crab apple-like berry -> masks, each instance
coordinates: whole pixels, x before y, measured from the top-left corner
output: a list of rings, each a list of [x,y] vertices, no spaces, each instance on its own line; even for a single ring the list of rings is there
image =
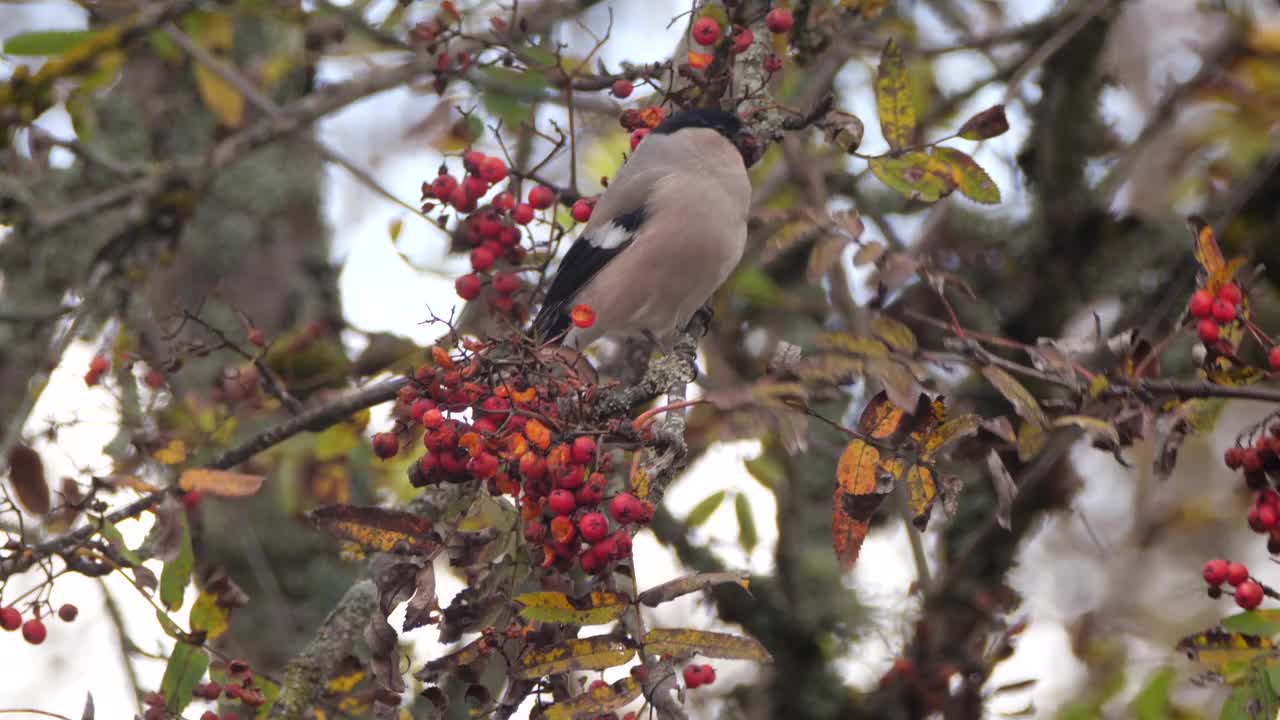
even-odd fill
[[[93,373],[100,374],[105,373],[110,367],[110,361],[104,354],[96,354],[91,360],[89,368],[89,371]]]
[[[576,529],[572,520],[567,515],[558,515],[551,520],[550,527],[552,538],[558,543],[565,545],[573,541],[576,534]]]
[[[565,516],[570,514],[576,509],[577,505],[573,492],[565,489],[552,490],[548,497],[548,507],[553,514],[559,516]]]
[[[1238,469],[1242,466],[1245,452],[1243,448],[1234,446],[1224,451],[1224,463],[1230,469],[1234,470]]]
[[[495,253],[488,248],[482,246],[471,251],[470,260],[473,269],[477,272],[483,272],[491,268],[496,260]]]
[[[624,99],[630,96],[634,89],[633,83],[625,79],[619,79],[614,82],[611,87],[611,94],[618,99]]]
[[[220,720],[218,714],[210,710],[206,710],[200,715],[200,720]]]
[[[1236,562],[1230,562],[1227,566],[1227,582],[1233,586],[1238,586],[1242,583],[1248,580],[1249,574],[1248,568],[1244,564]]]
[[[774,33],[785,33],[790,31],[793,25],[794,20],[791,11],[785,8],[775,8],[766,15],[766,24],[770,31]]]
[[[480,164],[478,175],[491,185],[500,182],[506,178],[508,174],[508,169],[505,163],[501,158],[493,157],[486,157]]]
[[[445,418],[441,410],[433,407],[423,413],[421,421],[425,428],[434,430],[441,428],[444,424]]]
[[[1222,584],[1227,578],[1228,562],[1219,558],[1209,560],[1205,563],[1202,569],[1202,576],[1206,583],[1216,586]]]
[[[10,607],[0,608],[0,627],[7,631],[16,631],[22,624],[22,618],[21,614],[16,608]]]
[[[688,689],[695,689],[701,685],[702,677],[697,665],[691,664],[685,666],[682,671],[683,680]]]
[[[1275,508],[1269,505],[1262,505],[1257,507],[1259,523],[1266,531],[1274,530],[1280,523],[1280,519]]]
[[[542,185],[538,185],[529,190],[528,197],[528,204],[535,209],[547,209],[555,202],[555,193],[551,188]]]
[[[1251,610],[1259,606],[1263,598],[1263,589],[1259,584],[1253,581],[1245,581],[1236,588],[1235,595],[1235,602],[1242,608],[1246,610]]]
[[[487,192],[489,184],[483,178],[476,175],[469,175],[462,181],[462,187],[464,192],[474,205],[474,201],[480,198]]]
[[[574,463],[584,465],[591,462],[594,459],[597,447],[596,441],[591,436],[580,436],[574,439],[570,449],[570,460]]]
[[[705,16],[695,21],[692,27],[691,32],[693,39],[699,44],[706,46],[714,45],[719,39],[721,35],[721,30],[717,21],[711,17]]]
[[[633,152],[651,131],[648,127],[642,127],[633,131],[630,137],[630,147]]]
[[[469,172],[476,172],[486,157],[484,154],[476,150],[466,150],[462,156],[462,160],[464,169]]]
[[[449,174],[439,175],[431,181],[430,187],[431,193],[435,198],[446,202],[450,200],[454,191],[458,186],[458,182],[456,178]]]
[[[593,210],[593,203],[585,199],[578,199],[573,205],[571,209],[572,216],[576,222],[583,223],[589,221]]]
[[[1189,300],[1188,310],[1191,315],[1198,319],[1204,319],[1210,317],[1214,301],[1213,295],[1206,290],[1201,289],[1194,292]]]
[[[1211,319],[1204,319],[1199,322],[1197,328],[1198,336],[1205,345],[1209,345],[1217,342],[1220,338],[1220,329],[1218,324]]]
[[[511,295],[519,289],[519,281],[515,274],[506,271],[495,274],[492,280],[492,285],[495,291],[503,295]]]
[[[497,459],[493,454],[486,452],[481,452],[468,462],[467,468],[473,477],[480,479],[487,479],[496,475],[499,468],[499,463]]]
[[[497,211],[507,212],[511,211],[516,205],[515,196],[510,192],[503,191],[494,197],[491,204]]]
[[[593,549],[588,549],[579,555],[579,564],[582,570],[588,574],[595,574],[601,571],[607,565],[607,558],[599,556]]]
[[[78,615],[78,608],[74,604],[66,603],[59,607],[57,614],[62,621],[69,623],[74,621]]]
[[[475,198],[469,195],[466,191],[463,185],[458,185],[450,194],[448,201],[450,205],[460,212],[469,212],[475,209],[476,203]]]
[[[626,524],[637,521],[643,512],[641,502],[633,495],[629,493],[620,493],[612,498],[609,505],[609,513],[618,523]]]
[[[1233,305],[1237,305],[1243,300],[1243,295],[1239,286],[1233,283],[1228,283],[1218,290],[1218,298]]]
[[[783,65],[782,58],[776,54],[769,54],[763,59],[762,64],[763,69],[769,73],[775,73],[780,71]]]
[[[749,28],[742,26],[735,26],[731,36],[731,40],[732,44],[731,49],[734,54],[740,54],[748,49],[754,40],[753,32]]]
[[[533,220],[535,211],[532,205],[524,203],[519,203],[512,211],[512,219],[516,224],[525,225]]]
[[[710,685],[714,683],[716,676],[714,668],[708,664],[704,664],[700,666],[699,670],[701,681],[701,685]]]
[[[47,629],[43,622],[37,618],[33,618],[22,625],[22,634],[25,641],[33,645],[39,645],[46,639],[47,633]]]
[[[182,494],[181,499],[182,504],[185,510],[189,512],[193,512],[198,509],[203,499],[203,492],[197,489],[193,489]]]
[[[582,516],[579,520],[578,527],[579,533],[585,541],[593,543],[602,541],[609,534],[608,522],[604,515],[598,512],[593,512]]]
[[[1236,309],[1234,305],[1219,298],[1213,301],[1211,311],[1213,319],[1219,323],[1226,323],[1235,319],[1236,313]]]
[[[1264,464],[1262,454],[1255,448],[1248,448],[1243,451],[1242,466],[1246,473],[1255,473],[1261,471]]]
[[[421,422],[427,412],[435,408],[435,404],[432,400],[425,398],[419,398],[412,403],[410,407],[410,416],[416,421]]]
[[[1268,355],[1268,364],[1273,371],[1280,371],[1280,344],[1271,349]]]
[[[479,296],[482,289],[482,282],[478,276],[473,273],[459,277],[455,282],[455,291],[464,300],[473,300]]]
[[[585,329],[594,325],[596,318],[596,314],[593,308],[589,305],[580,303],[574,306],[570,313],[570,318],[575,327]]]
[[[372,439],[372,444],[373,450],[376,456],[382,459],[387,459],[395,456],[399,450],[399,439],[395,433],[387,432],[382,432],[374,435]]]

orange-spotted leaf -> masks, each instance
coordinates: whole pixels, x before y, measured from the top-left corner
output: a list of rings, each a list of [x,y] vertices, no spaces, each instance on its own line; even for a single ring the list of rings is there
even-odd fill
[[[859,419],[858,430],[876,440],[889,439],[899,432],[902,426],[905,414],[902,408],[890,402],[886,393],[880,392],[875,395],[864,409]]]
[[[211,495],[223,497],[245,497],[254,495],[261,489],[265,477],[260,475],[202,468],[184,470],[179,480],[179,486],[186,491],[198,491]]]
[[[911,145],[914,140],[916,122],[914,101],[909,83],[907,68],[901,52],[895,42],[891,38],[882,53],[875,82],[876,103],[884,138],[891,148],[897,150]]]
[[[714,58],[713,54],[690,51],[687,54],[687,61],[690,67],[694,69],[704,69],[710,65]]]
[[[598,625],[612,622],[621,616],[630,606],[629,599],[623,594],[612,592],[593,592],[583,597],[573,598],[563,593],[546,591],[526,593],[513,598],[519,606],[519,615],[525,619],[538,622],[579,625]]]
[[[952,178],[958,190],[964,195],[973,201],[985,204],[999,203],[1001,199],[999,188],[983,168],[969,155],[961,151],[947,147],[935,147],[932,157],[946,164],[950,169]]]
[[[952,192],[958,187],[952,166],[937,155],[931,155],[922,151],[910,151],[897,156],[886,156],[874,157],[868,160],[868,167],[879,180],[908,199],[934,203]]]
[[[439,546],[440,538],[432,529],[432,522],[425,517],[407,512],[374,507],[362,507],[347,505],[329,505],[312,511],[307,515],[319,530],[339,540],[355,543],[367,551],[392,552],[402,549],[419,553],[429,553]]]
[[[927,462],[931,460],[951,444],[969,436],[976,434],[981,427],[981,418],[973,414],[966,414],[946,421],[930,432],[921,447],[921,459]]]
[[[572,671],[602,670],[626,664],[635,654],[634,648],[621,640],[606,635],[586,638],[570,639],[545,648],[532,648],[521,656],[513,669],[513,674],[520,679],[530,680]]]
[[[928,522],[934,502],[938,494],[938,488],[932,470],[921,465],[912,465],[908,470],[904,480],[908,493],[908,504],[911,514],[911,522],[920,530],[924,530]]]
[[[607,714],[629,703],[641,694],[642,686],[633,677],[626,677],[613,683],[589,688],[581,694],[548,707],[545,712],[546,720],[570,720],[581,717],[594,717]]]
[[[643,645],[646,652],[662,655],[683,656],[697,654],[714,658],[752,660],[764,662],[772,661],[772,656],[764,646],[753,638],[725,633],[692,629],[670,628],[655,628],[646,634]]]

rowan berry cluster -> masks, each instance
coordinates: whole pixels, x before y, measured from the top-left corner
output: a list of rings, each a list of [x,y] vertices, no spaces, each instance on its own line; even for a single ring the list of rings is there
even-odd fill
[[[29,618],[24,621],[22,613],[15,607],[2,607],[0,611],[0,628],[10,632],[20,630],[24,640],[33,645],[38,645],[44,642],[48,633],[47,627],[38,614]],[[78,608],[73,604],[67,603],[58,608],[57,615],[62,621],[69,623],[74,621],[78,615]]]
[[[1233,283],[1227,283],[1217,290],[1216,295],[1205,288],[1200,288],[1193,293],[1188,305],[1189,313],[1198,320],[1197,329],[1198,336],[1207,347],[1218,343],[1222,336],[1222,329],[1236,321],[1239,308],[1243,298],[1243,294],[1239,286]]]
[[[1206,562],[1202,570],[1202,576],[1209,585],[1209,593],[1211,597],[1220,597],[1223,591],[1221,586],[1225,583],[1233,586],[1236,603],[1243,609],[1252,610],[1260,604],[1265,593],[1264,586],[1250,575],[1248,568],[1244,564],[1220,559],[1213,559]]]

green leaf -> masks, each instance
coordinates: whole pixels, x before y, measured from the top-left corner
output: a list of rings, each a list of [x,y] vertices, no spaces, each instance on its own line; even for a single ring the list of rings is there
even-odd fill
[[[734,506],[739,528],[739,544],[748,552],[752,551],[757,544],[759,539],[758,534],[751,511],[749,501],[746,495],[739,493],[735,498]]]
[[[744,465],[753,478],[765,488],[771,490],[777,487],[777,483],[785,479],[785,470],[780,462],[769,453],[763,453],[759,456],[744,462]]]
[[[183,519],[183,532],[179,554],[175,558],[164,565],[160,581],[160,598],[165,607],[172,611],[182,606],[185,588],[189,582],[194,566],[194,557],[191,538],[190,528]]]
[[[726,496],[726,491],[720,490],[710,495],[701,501],[691,510],[686,518],[686,525],[692,528],[702,526],[718,508]]]
[[[277,683],[260,675],[254,678],[263,694],[264,702],[256,709],[255,720],[266,720],[270,717],[272,708],[279,697],[281,693],[281,686]]]
[[[936,147],[932,156],[950,168],[952,178],[960,192],[975,202],[990,204],[1000,203],[1001,197],[999,189],[987,173],[972,157],[961,151],[947,147]]]
[[[119,529],[110,521],[104,517],[101,522],[100,533],[130,564],[137,565],[141,563],[140,558],[131,550],[127,546]]]
[[[549,86],[548,78],[539,71],[517,71],[493,67],[480,69],[479,74],[485,77],[486,81],[482,95],[483,103],[487,111],[499,119],[508,127],[516,127],[530,118],[532,110],[531,97],[539,95]]]
[[[1170,667],[1163,667],[1153,672],[1149,677],[1145,685],[1132,702],[1133,716],[1138,720],[1163,720],[1172,716],[1171,709],[1170,694],[1175,673],[1174,669]]]
[[[200,592],[189,613],[189,622],[192,632],[205,632],[208,639],[215,639],[228,629],[230,610],[218,605],[218,596],[210,592]]]
[[[913,142],[916,125],[915,109],[906,67],[900,50],[891,38],[882,53],[875,83],[877,109],[885,141],[895,150],[910,146]]]
[[[92,38],[97,32],[86,30],[74,31],[34,31],[11,36],[4,41],[3,52],[8,55],[27,56],[40,56],[59,55],[75,47]]]
[[[1280,609],[1265,609],[1239,613],[1225,618],[1220,623],[1226,631],[1265,637],[1280,634]]]
[[[161,691],[165,698],[166,706],[172,714],[179,715],[192,700],[192,691],[202,679],[209,664],[209,657],[203,649],[184,642],[178,642],[169,658],[161,684]]]
[[[935,202],[955,190],[956,184],[951,168],[936,158],[922,151],[911,151],[898,156],[884,156],[872,158],[868,161],[869,167],[876,176],[887,186],[912,200],[927,202]]]

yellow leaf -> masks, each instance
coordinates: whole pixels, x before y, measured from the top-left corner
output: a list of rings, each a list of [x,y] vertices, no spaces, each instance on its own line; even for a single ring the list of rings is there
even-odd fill
[[[911,200],[934,202],[956,190],[957,184],[952,167],[939,158],[922,151],[910,151],[897,156],[882,156],[869,159],[868,165],[874,175],[886,185]]]
[[[611,684],[589,688],[581,694],[567,700],[556,703],[545,710],[546,720],[571,720],[578,717],[606,714],[629,703],[640,695],[642,687],[633,677],[626,677]]]
[[[908,491],[908,502],[912,517],[912,524],[921,530],[925,529],[935,500],[938,494],[937,487],[932,470],[920,465],[912,465],[907,472],[904,481]]]
[[[730,634],[692,629],[666,628],[657,628],[647,632],[643,644],[646,652],[662,655],[686,656],[696,653],[711,658],[753,660],[764,662],[772,661],[772,657],[765,647],[753,638]]]
[[[894,150],[913,145],[916,123],[915,110],[906,67],[900,50],[891,38],[882,53],[875,83],[877,111],[880,117],[883,136]]]
[[[960,192],[975,202],[990,204],[1000,203],[1001,197],[999,188],[981,166],[969,155],[961,151],[947,147],[935,147],[932,157],[943,162],[950,168],[951,176]]]
[[[870,327],[872,334],[879,338],[896,351],[910,355],[915,353],[918,346],[916,337],[909,327],[897,320],[882,314],[877,314],[871,321]]]
[[[1200,663],[1221,674],[1228,675],[1232,666],[1245,664],[1275,648],[1274,643],[1268,638],[1227,631],[1220,627],[1211,629],[1182,638],[1175,648],[1184,653],[1190,660]]]
[[[623,641],[607,636],[597,636],[589,638],[570,639],[549,647],[530,650],[522,655],[513,671],[516,678],[530,680],[571,671],[590,670],[602,670],[625,664],[635,655],[635,650]]]
[[[630,606],[628,598],[620,593],[610,592],[593,592],[582,598],[571,598],[564,593],[554,592],[531,592],[513,598],[520,606],[519,615],[525,619],[539,622],[580,625],[597,625],[612,622],[622,615]]]
[[[1193,235],[1194,245],[1194,254],[1197,261],[1210,276],[1225,268],[1225,261],[1212,228],[1201,218],[1197,216],[1191,216],[1186,220]]]
[[[1027,462],[1034,458],[1043,448],[1046,442],[1045,432],[1042,427],[1031,422],[1025,422],[1020,425],[1017,440],[1017,450],[1019,459],[1023,462]]]
[[[879,487],[881,456],[877,448],[860,439],[854,439],[847,445],[838,462],[836,475],[837,485],[833,494],[832,521],[833,547],[845,570],[853,566],[869,528],[870,519],[888,492]],[[884,392],[876,395],[864,410],[859,422],[859,430],[875,439],[886,439],[897,433],[903,421],[904,413],[900,408],[889,402]]]
[[[347,505],[331,505],[316,509],[308,514],[311,521],[322,531],[337,539],[353,542],[368,551],[390,552],[402,549],[419,552],[429,552],[439,546],[440,538],[432,529],[432,523],[428,518],[408,512],[372,507],[359,507]]]
[[[179,486],[186,491],[196,490],[222,497],[243,497],[255,495],[263,485],[264,477],[260,475],[238,473],[229,471],[199,468],[184,470],[179,480]]]
[[[189,613],[189,623],[193,632],[204,631],[207,639],[212,640],[223,634],[229,626],[229,609],[218,605],[218,595],[207,591],[201,591],[198,596]]]
[[[986,378],[1013,406],[1015,411],[1018,415],[1042,428],[1048,425],[1048,421],[1034,396],[1017,380],[1001,368],[989,365],[982,368],[982,373]]]
[[[927,436],[921,448],[921,459],[927,462],[931,460],[948,445],[966,437],[976,434],[981,427],[981,418],[973,414],[966,414],[944,422]]]
[[[243,120],[245,101],[241,93],[203,64],[196,61],[193,66],[193,71],[198,93],[206,106],[222,126],[233,129],[239,128]],[[202,47],[225,62],[229,62],[230,52],[234,45],[234,30],[232,17],[225,14],[204,14],[192,38]]]
[[[1053,420],[1053,427],[1064,427],[1073,426],[1081,428],[1096,438],[1103,438],[1114,444],[1119,445],[1118,430],[1110,423],[1093,417],[1082,415],[1067,415],[1058,417]]]
[[[184,442],[179,439],[173,439],[166,446],[157,450],[153,453],[153,457],[158,461],[166,465],[174,465],[179,464],[185,461],[187,457],[187,449]]]
[[[690,575],[675,579],[649,589],[639,594],[636,601],[650,607],[656,607],[661,604],[690,593],[709,589],[717,585],[731,583],[736,584],[745,590],[749,590],[749,577],[745,574],[730,572],[717,572]]]
[[[815,345],[819,350],[828,351],[837,351],[872,358],[888,358],[888,347],[882,342],[872,338],[860,337],[842,333],[820,333],[815,339]]]

